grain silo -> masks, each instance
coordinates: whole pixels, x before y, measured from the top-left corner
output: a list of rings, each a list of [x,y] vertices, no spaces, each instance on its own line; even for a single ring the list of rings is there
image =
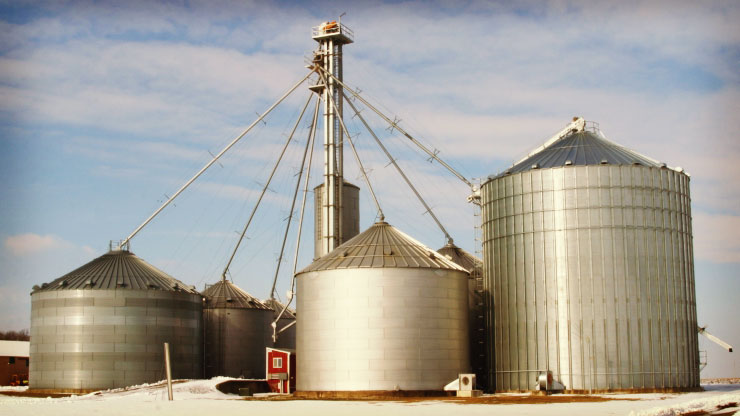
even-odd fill
[[[217,376],[239,377],[251,379],[265,377],[265,348],[273,346],[271,325],[273,314],[272,309],[224,278],[219,282],[207,287],[203,293],[206,300],[203,311],[205,332],[205,378]]]
[[[285,349],[296,349],[296,318],[295,311],[287,307],[277,323],[277,331],[282,331],[277,335],[277,339],[274,343],[274,348]],[[273,309],[273,317],[275,317],[283,310],[284,306],[280,301],[268,299],[264,301],[265,305]]]
[[[469,371],[467,298],[468,274],[466,270],[384,222],[378,222],[365,231],[314,262],[297,274],[297,339],[298,371],[297,390],[302,391],[337,391],[440,390],[460,373]]]
[[[482,187],[483,243],[486,285],[491,288],[496,391],[534,389],[540,372],[548,371],[569,390],[595,390],[686,389],[699,387],[699,379],[689,182],[688,175],[609,141],[595,128],[586,128],[584,119],[576,119],[568,128],[504,172],[491,177]]]
[[[342,196],[341,201],[342,209],[336,211],[341,211],[341,234],[340,241],[346,241],[355,236],[359,233],[359,224],[360,212],[359,207],[360,191],[359,187],[348,182],[344,181],[342,188]],[[322,207],[326,208],[323,202],[325,185],[322,183],[314,188],[314,228],[315,232],[314,241],[314,260],[328,253],[322,242],[326,232],[323,223],[327,214],[323,212]]]
[[[172,378],[200,378],[202,373],[202,298],[197,291],[150,265],[127,250],[113,250],[42,287],[34,287],[31,298],[30,388],[34,390],[79,391],[91,391],[154,382],[165,378],[163,354],[163,342],[169,342],[172,359]]]
[[[472,371],[476,374],[477,379],[476,383],[480,386],[487,385],[486,355],[485,318],[485,308],[482,277],[483,273],[483,264],[482,260],[451,242],[436,251],[465,269],[470,273],[468,281],[468,309],[470,358]]]

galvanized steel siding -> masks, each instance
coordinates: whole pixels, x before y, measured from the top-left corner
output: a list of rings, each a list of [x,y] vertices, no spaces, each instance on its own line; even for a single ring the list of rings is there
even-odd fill
[[[548,369],[570,389],[590,389],[677,388],[699,386],[699,378],[689,185],[689,176],[672,170],[632,165],[626,166],[599,165],[537,169],[493,179],[482,186],[485,280],[492,293],[492,312],[496,390],[532,390],[537,372]]]
[[[266,347],[272,347],[272,325],[273,310],[233,308],[208,308],[203,310],[205,330],[205,377],[223,376],[251,378],[264,378],[266,374],[265,370],[265,359]]]
[[[298,274],[297,334],[298,374],[297,388],[301,391],[415,390],[440,390],[460,373],[469,371],[467,296],[468,275],[456,270],[401,269],[382,268],[370,269],[329,270]]]
[[[171,347],[173,378],[199,378],[202,374],[202,308],[200,295],[183,292],[148,290],[87,290],[42,291],[32,294],[32,312],[30,354],[30,389],[61,389],[84,390],[114,388],[157,381],[164,378],[163,342],[169,342]]]

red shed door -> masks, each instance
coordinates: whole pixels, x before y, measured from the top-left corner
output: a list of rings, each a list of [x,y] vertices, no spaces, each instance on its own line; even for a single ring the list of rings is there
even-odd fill
[[[268,350],[267,357],[267,380],[273,392],[288,393],[290,388],[289,377],[289,358],[290,354],[286,352],[273,350]]]

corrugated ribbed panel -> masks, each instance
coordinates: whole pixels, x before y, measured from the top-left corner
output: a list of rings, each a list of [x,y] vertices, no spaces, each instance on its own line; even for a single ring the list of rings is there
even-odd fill
[[[661,167],[652,159],[626,148],[604,139],[589,131],[579,131],[566,136],[539,152],[499,174],[490,176],[489,179],[530,170],[535,166],[540,169],[565,166],[567,162],[574,166],[607,164],[614,165],[630,165],[637,164],[649,167]]]
[[[360,268],[417,268],[457,270],[467,272],[464,268],[453,262],[385,222],[377,222],[368,229],[338,247],[333,251],[315,261],[297,274],[323,270]]]
[[[476,269],[478,270],[482,269],[483,261],[472,254],[452,243],[449,243],[436,251],[467,270],[472,274]]]
[[[39,288],[35,289],[33,293],[54,290],[103,289],[181,291],[192,293],[199,293],[192,287],[187,285],[144,261],[129,251],[121,250],[113,250],[99,257],[71,272]]]
[[[229,281],[221,281],[206,288],[203,294],[207,300],[205,308],[226,308],[249,309],[260,309],[269,310],[271,308],[260,301]]]
[[[263,305],[264,304],[278,313],[283,309],[285,305],[280,302],[276,300],[270,300],[270,299],[263,301]],[[280,319],[294,319],[296,318],[294,309],[287,308]]]

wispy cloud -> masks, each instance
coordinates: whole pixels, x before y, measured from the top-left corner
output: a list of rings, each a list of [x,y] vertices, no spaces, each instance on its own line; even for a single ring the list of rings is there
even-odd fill
[[[69,247],[73,244],[63,240],[57,236],[51,235],[41,235],[30,233],[17,235],[5,237],[4,245],[14,256],[23,256],[40,252],[67,247]]]
[[[695,213],[693,216],[693,227],[695,231],[694,246],[694,254],[697,260],[704,260],[719,263],[740,263],[740,216],[724,215],[719,214],[715,215],[704,213]]]

